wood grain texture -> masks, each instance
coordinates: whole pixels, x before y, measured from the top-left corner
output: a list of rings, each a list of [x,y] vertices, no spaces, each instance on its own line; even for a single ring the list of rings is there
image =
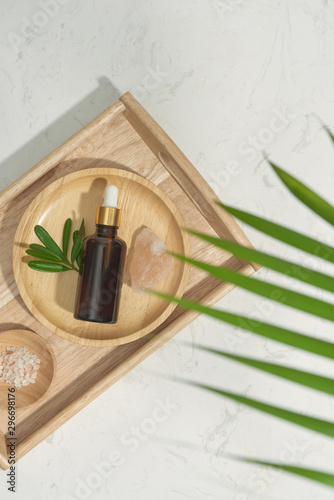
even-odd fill
[[[4,470],[6,470],[9,466],[8,462],[7,445],[5,435],[0,430],[0,468]]]
[[[180,230],[184,223],[183,219],[173,202],[155,185],[136,174],[124,170],[108,168],[81,169],[48,185],[33,201],[28,207],[19,224],[14,238],[13,255],[13,267],[15,279],[21,296],[28,308],[39,321],[53,332],[68,340],[85,345],[105,347],[119,345],[137,340],[153,331],[168,318],[177,305],[152,295],[142,296],[132,290],[129,272],[136,237],[144,226],[151,228],[168,247],[170,251],[183,254],[190,254],[190,244],[188,234]],[[74,222],[72,230],[79,228],[83,216],[87,234],[94,234],[96,209],[103,204],[106,185],[116,185],[119,190],[118,205],[121,209],[121,223],[118,234],[127,243],[128,253],[124,275],[118,323],[114,325],[79,321],[73,317],[76,296],[78,275],[75,271],[59,273],[46,273],[34,271],[26,263],[31,260],[25,252],[31,243],[40,243],[34,232],[35,225],[42,225],[61,247],[63,229],[65,220],[70,216]],[[160,282],[158,289],[172,295],[182,296],[186,288],[189,276],[190,267],[175,258],[173,270]],[[104,300],[108,300],[109,288],[103,290]]]
[[[152,335],[121,346],[100,348],[76,344],[56,335],[34,318],[25,305],[16,287],[12,267],[12,250],[16,228],[27,207],[42,190],[56,180],[70,173],[89,168],[116,168],[141,175],[161,189],[171,200],[180,212],[186,226],[196,230],[233,239],[246,244],[250,243],[232,218],[216,207],[215,196],[205,181],[165,133],[143,109],[130,94],[126,94],[95,120],[45,159],[0,195],[0,228],[2,236],[0,243],[1,264],[0,269],[0,300],[1,318],[0,331],[19,329],[31,329],[47,341],[54,353],[56,370],[51,389],[44,398],[17,412],[17,457],[20,458],[126,373],[165,343],[197,317],[197,313],[176,308],[164,322],[153,331]],[[231,290],[233,286],[218,281],[195,268],[191,268],[185,296],[212,306]],[[243,263],[229,254],[191,236],[190,241],[192,257],[223,265],[249,275],[254,272],[254,267]],[[0,434],[7,435],[6,411],[0,409]]]

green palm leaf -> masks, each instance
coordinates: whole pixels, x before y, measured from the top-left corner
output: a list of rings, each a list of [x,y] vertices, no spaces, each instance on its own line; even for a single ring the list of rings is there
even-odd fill
[[[334,475],[332,474],[317,470],[312,470],[312,469],[295,466],[290,465],[278,464],[273,463],[269,462],[252,460],[247,461],[256,464],[263,465],[275,468],[307,479],[332,487],[334,487]]]
[[[320,242],[303,234],[290,229],[257,216],[235,208],[219,203],[217,204],[229,213],[243,222],[256,229],[276,239],[308,253],[328,261],[334,263],[334,248],[322,242]]]
[[[320,419],[306,415],[283,408],[271,405],[265,402],[251,398],[215,387],[186,380],[180,379],[180,382],[217,394],[260,411],[308,429],[323,435],[325,435],[334,438],[334,423],[326,420]]]
[[[177,303],[179,307],[198,312],[219,320],[226,323],[240,328],[244,330],[249,331],[267,339],[274,340],[299,349],[325,357],[330,359],[334,359],[334,344],[323,340],[313,338],[295,331],[288,330],[280,327],[248,318],[245,316],[238,315],[203,305],[199,303],[182,298],[180,299],[173,296],[154,291],[150,291],[154,294],[171,302]]]
[[[234,242],[227,240],[196,232],[196,231],[186,229],[187,232],[222,249],[227,250],[235,256],[246,261],[256,263],[306,283],[329,291],[334,292],[334,278],[325,274],[313,270],[271,255],[246,247]]]
[[[284,471],[319,483],[327,486],[334,487],[334,475],[328,472],[301,467],[291,465],[282,463],[275,463],[267,461],[260,460],[232,455],[226,455],[227,457],[241,462],[260,465],[274,468],[278,470]]]
[[[334,143],[334,136],[330,130],[326,125],[324,125],[324,129],[327,133],[332,142]]]
[[[174,253],[169,253],[179,259],[207,272],[219,280],[229,282],[254,293],[272,300],[328,320],[334,321],[334,306],[330,303],[319,300],[300,293],[294,292],[282,287],[243,275],[235,271],[223,267],[215,266]]]
[[[235,271],[196,260],[179,254],[171,253],[175,258],[201,269],[222,282],[228,282],[274,301],[334,322],[334,305],[297,292],[266,282],[246,276]],[[215,309],[183,298],[181,299],[152,290],[158,296],[175,303],[181,307],[205,314],[268,339],[278,341],[330,359],[334,359],[334,344],[273,325]],[[260,265],[326,291],[334,292],[334,281],[333,277],[280,258],[241,245],[235,242],[222,239],[187,229],[189,233],[232,254],[242,260]],[[308,236],[244,211],[217,203],[232,215],[256,229],[276,239],[334,264],[334,251],[333,247]],[[209,391],[270,415],[330,437],[334,437],[334,422],[317,418],[228,391],[209,385],[185,381],[181,382]],[[334,379],[305,371],[202,346],[202,350],[212,353],[281,378],[330,395],[334,396]],[[268,162],[291,193],[315,213],[334,226],[334,207],[307,186],[272,162]],[[326,472],[282,464],[278,464],[257,460],[246,460],[250,462],[270,466],[334,487],[334,475]],[[334,136],[326,126],[325,130],[334,144]]]
[[[324,377],[316,374],[303,371],[268,362],[264,362],[260,360],[241,356],[218,350],[202,346],[198,346],[201,350],[215,354],[241,363],[248,366],[252,367],[293,382],[316,390],[330,395],[334,395],[334,380],[330,378]]]
[[[269,163],[286,186],[294,195],[314,212],[327,221],[334,226],[334,207],[313,191],[305,185],[289,174],[273,163],[269,161]]]

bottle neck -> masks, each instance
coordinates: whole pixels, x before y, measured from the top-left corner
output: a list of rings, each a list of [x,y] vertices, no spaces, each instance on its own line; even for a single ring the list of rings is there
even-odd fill
[[[116,237],[117,235],[118,227],[114,226],[110,226],[97,224],[96,227],[96,234],[97,236],[109,238],[110,237]]]

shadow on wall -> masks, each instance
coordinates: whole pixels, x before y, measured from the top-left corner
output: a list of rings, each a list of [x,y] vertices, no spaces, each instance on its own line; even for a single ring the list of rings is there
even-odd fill
[[[98,87],[87,96],[29,142],[0,164],[0,171],[3,178],[3,183],[0,187],[0,190],[4,189],[45,157],[69,138],[115,102],[121,95],[120,91],[112,84],[108,78],[104,76],[98,79]]]

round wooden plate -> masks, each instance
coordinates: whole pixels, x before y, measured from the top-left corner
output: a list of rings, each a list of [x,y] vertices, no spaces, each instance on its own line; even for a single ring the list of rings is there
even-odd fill
[[[76,320],[73,316],[77,286],[78,274],[74,271],[59,273],[46,273],[34,271],[28,267],[27,263],[31,258],[24,251],[33,243],[40,243],[34,232],[34,226],[38,224],[43,226],[61,247],[64,221],[71,216],[73,222],[72,231],[79,228],[82,217],[85,218],[87,235],[94,233],[96,212],[98,206],[103,204],[104,192],[107,185],[114,184],[119,188],[118,206],[122,209],[119,235],[128,245],[128,257],[132,250],[134,236],[143,225],[151,228],[165,243],[169,250],[184,254],[190,254],[189,236],[179,228],[185,224],[180,214],[170,199],[152,183],[133,173],[124,170],[109,168],[95,168],[78,171],[59,179],[45,188],[29,205],[19,224],[15,235],[13,247],[13,264],[14,274],[18,289],[27,307],[39,321],[53,332],[70,341],[91,346],[113,346],[123,344],[140,338],[150,333],[167,319],[176,306],[152,295],[142,296],[134,292],[129,285],[128,269],[129,259],[127,259],[118,321],[115,325],[94,323]],[[187,285],[189,274],[189,266],[175,259],[173,269],[160,284],[158,289],[172,295],[182,296]]]
[[[54,354],[47,342],[39,335],[29,330],[11,330],[0,333],[0,353],[4,352],[7,347],[26,347],[30,353],[36,355],[40,362],[40,367],[37,372],[35,382],[15,390],[15,408],[23,408],[28,406],[39,400],[48,392],[55,374],[55,361]],[[0,408],[4,409],[8,407],[8,389],[10,386],[5,382],[0,382]]]

